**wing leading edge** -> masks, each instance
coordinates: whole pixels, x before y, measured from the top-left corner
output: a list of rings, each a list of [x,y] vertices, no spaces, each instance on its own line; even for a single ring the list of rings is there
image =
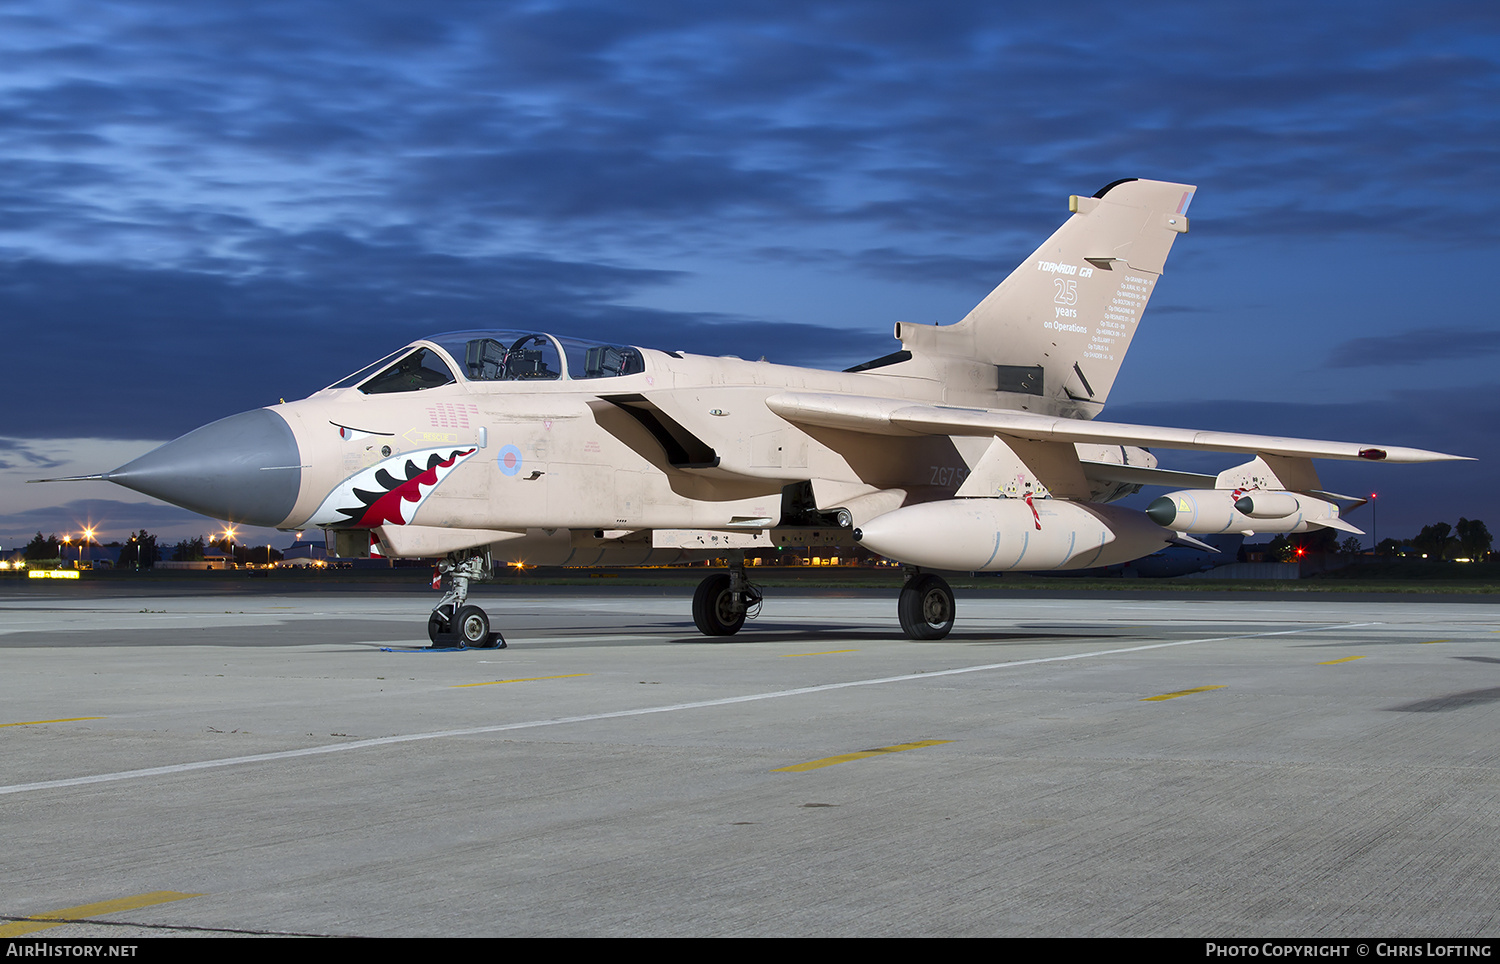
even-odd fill
[[[904,436],[940,435],[953,436],[1001,436],[1030,441],[1133,445],[1188,450],[1249,453],[1297,458],[1380,461],[1397,463],[1472,460],[1468,457],[1412,448],[1323,440],[1292,438],[1073,419],[1015,411],[916,404],[897,399],[817,393],[785,392],[771,396],[765,403],[774,413],[792,423],[879,435]]]

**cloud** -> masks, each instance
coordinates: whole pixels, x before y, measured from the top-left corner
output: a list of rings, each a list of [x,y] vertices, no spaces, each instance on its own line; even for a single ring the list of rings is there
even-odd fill
[[[618,305],[615,300],[678,277],[670,272],[554,260],[535,255],[473,258],[436,254],[399,239],[370,244],[325,232],[261,241],[270,270],[248,275],[118,265],[27,260],[0,263],[0,315],[14,321],[9,347],[21,357],[51,359],[51,364],[20,367],[13,376],[4,429],[17,436],[173,437],[214,418],[311,393],[416,337],[447,330],[518,327],[711,354],[767,355],[777,362],[844,367],[883,351],[884,333],[852,333],[838,328]]]
[[[1352,339],[1335,347],[1324,364],[1331,368],[1349,368],[1391,366],[1413,366],[1435,361],[1472,358],[1476,356],[1500,352],[1500,331],[1450,328],[1431,328],[1414,330],[1385,336]]]
[[[447,156],[413,161],[396,196],[420,211],[462,209],[464,216],[565,220],[580,218],[707,218],[738,207],[793,208],[809,192],[805,178],[786,171],[745,169],[726,157],[675,157],[619,145],[615,150],[602,150],[596,145],[586,149],[562,146]]]
[[[992,287],[1022,260],[1025,253],[1019,250],[1009,255],[986,257],[919,253],[888,246],[852,252],[835,250],[765,246],[753,252],[758,259],[771,263],[795,266],[819,265],[834,268],[848,268],[865,276],[886,281],[897,280],[924,285],[953,283],[980,293]]]
[[[17,469],[36,469],[43,470],[53,468],[66,463],[41,451],[35,443],[27,439],[0,438],[0,470]]]
[[[964,2],[918,13],[899,4],[761,3],[721,9],[681,3],[477,5],[362,5],[358,16],[336,4],[196,4],[192,15],[152,2],[105,6],[107,17],[33,16],[0,49],[22,80],[0,89],[0,152],[31,168],[12,205],[57,212],[72,206],[107,234],[107,216],[175,197],[158,218],[204,205],[249,214],[275,231],[419,222],[435,237],[503,240],[518,230],[589,241],[666,246],[732,233],[857,223],[894,231],[974,233],[977,220],[1031,226],[1036,196],[1056,199],[1128,174],[1185,178],[1226,191],[1224,231],[1246,234],[1393,232],[1492,238],[1496,203],[1483,178],[1500,158],[1488,122],[1497,74],[1481,40],[1496,33],[1495,21],[1460,3],[1350,17],[1286,6],[1277,15],[1176,9],[1167,26],[1147,9],[1089,5],[1091,30],[1078,31],[1076,9],[1016,13]],[[62,245],[66,225],[27,220],[38,241]]]
[[[1279,268],[1240,301],[1294,306],[1238,319],[1267,344],[1301,344],[1320,307],[1287,292],[1335,289],[1349,264],[1391,264],[1391,251],[1458,252],[1482,265],[1500,241],[1493,103],[1500,94],[1500,17],[1490,5],[1459,2],[1214,5],[1079,3],[1022,10],[992,4],[762,0],[722,6],[673,1],[539,0],[522,4],[208,0],[63,3],[0,9],[0,311],[13,364],[1,431],[15,438],[172,436],[221,415],[310,392],[419,335],[452,328],[520,327],[837,368],[889,351],[886,325],[850,333],[824,320],[879,317],[951,289],[982,293],[1059,224],[1068,194],[1087,194],[1122,175],[1179,179],[1201,187],[1175,266],[1191,266],[1192,290],[1239,292],[1261,266],[1243,256],[1250,246],[1309,251],[1305,276]],[[1494,334],[1451,326],[1401,332],[1381,297],[1347,284],[1335,308],[1368,326],[1329,355],[1324,371],[1474,357],[1495,351]],[[1409,399],[1412,411],[1437,411],[1436,394]],[[1316,421],[1355,413],[1292,407]],[[1475,317],[1460,291],[1452,317]],[[1413,288],[1433,276],[1410,267]],[[1407,419],[1378,396],[1374,408]]]
[[[878,278],[895,278],[915,282],[953,281],[979,289],[994,285],[1025,256],[1018,252],[1014,258],[982,258],[942,255],[920,255],[889,247],[861,251],[856,256],[856,264],[862,272]]]
[[[70,500],[56,505],[0,514],[0,545],[7,550],[23,544],[40,531],[44,536],[75,534],[86,524],[98,526],[100,540],[105,542],[125,537],[125,533],[144,528],[151,532],[192,533],[210,533],[222,528],[222,523],[177,507],[148,502],[128,502],[98,498]]]

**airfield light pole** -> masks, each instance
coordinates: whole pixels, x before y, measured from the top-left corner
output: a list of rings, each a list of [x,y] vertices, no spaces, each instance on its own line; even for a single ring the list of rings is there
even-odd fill
[[[1378,549],[1378,527],[1377,500],[1377,494],[1373,492],[1370,495],[1370,503],[1372,507],[1372,556],[1375,555]]]

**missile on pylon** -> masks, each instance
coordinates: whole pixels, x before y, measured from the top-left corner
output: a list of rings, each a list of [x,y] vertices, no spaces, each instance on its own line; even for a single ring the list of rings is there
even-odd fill
[[[1292,516],[1303,510],[1299,497],[1289,492],[1266,492],[1254,491],[1243,496],[1234,502],[1234,509],[1254,519],[1277,519]]]
[[[1174,537],[1138,511],[1114,506],[1050,499],[966,498],[904,507],[876,517],[855,530],[854,539],[866,548],[902,563],[943,570],[982,571],[1081,569],[1127,562],[1166,547]]]
[[[1303,493],[1255,490],[1236,497],[1236,490],[1224,489],[1178,490],[1155,500],[1146,508],[1146,515],[1159,525],[1177,532],[1197,534],[1214,534],[1227,532],[1254,533],[1295,533],[1325,527],[1356,533],[1362,532],[1341,519],[1339,506],[1333,502]]]

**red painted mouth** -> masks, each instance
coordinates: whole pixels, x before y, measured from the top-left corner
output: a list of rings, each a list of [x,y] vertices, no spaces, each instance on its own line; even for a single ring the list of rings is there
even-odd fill
[[[352,508],[342,508],[337,511],[348,516],[353,528],[372,528],[388,524],[406,525],[408,521],[404,515],[407,503],[417,506],[423,499],[422,486],[432,487],[439,481],[439,470],[453,467],[459,460],[473,453],[477,449],[471,448],[464,450],[453,450],[445,459],[437,453],[429,454],[425,468],[420,468],[409,458],[405,463],[405,479],[398,479],[385,469],[375,472],[375,481],[383,487],[382,491],[371,492],[355,488],[353,493],[364,505]]]

